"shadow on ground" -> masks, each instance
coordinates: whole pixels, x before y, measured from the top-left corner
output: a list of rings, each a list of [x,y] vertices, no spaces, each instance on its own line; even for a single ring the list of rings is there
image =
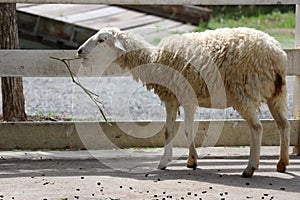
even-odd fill
[[[255,174],[253,178],[242,178],[241,174],[244,168],[247,164],[248,156],[242,155],[238,156],[207,156],[198,160],[198,166],[196,170],[185,168],[186,156],[180,156],[165,170],[155,170],[161,156],[156,153],[148,154],[144,153],[137,156],[118,156],[114,155],[110,156],[103,156],[97,159],[92,157],[86,158],[83,157],[66,159],[54,159],[43,155],[38,157],[36,156],[29,159],[15,158],[2,156],[0,160],[0,195],[16,199],[77,199],[78,196],[82,199],[165,199],[169,198],[178,199],[223,199],[298,199],[300,184],[300,157],[290,156],[290,165],[286,173],[276,173],[276,164],[278,156],[269,155],[261,157],[260,168]]]

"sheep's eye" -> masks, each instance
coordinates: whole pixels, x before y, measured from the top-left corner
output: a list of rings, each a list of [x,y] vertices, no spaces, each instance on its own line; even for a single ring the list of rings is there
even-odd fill
[[[98,40],[100,44],[101,43],[105,41],[104,39],[100,39]]]

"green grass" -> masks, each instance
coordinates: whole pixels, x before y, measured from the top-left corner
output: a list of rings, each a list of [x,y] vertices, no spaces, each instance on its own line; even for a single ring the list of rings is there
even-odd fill
[[[281,43],[282,48],[287,49],[293,49],[295,46],[294,42],[295,38],[294,34],[284,34],[274,33],[269,31],[265,31],[268,33],[277,40]]]
[[[291,12],[283,13],[278,12],[274,12],[270,14],[264,14],[266,15],[261,14],[257,16],[247,17],[242,16],[242,17],[238,19],[224,18],[212,18],[209,22],[208,24],[201,23],[199,26],[199,30],[212,29],[214,29],[224,27],[235,27],[244,26],[254,28],[261,30],[289,28],[294,28],[295,26],[295,13]]]
[[[211,19],[208,23],[200,23],[198,29],[195,31],[203,31],[209,29],[213,30],[218,28],[227,27],[231,28],[238,27],[248,27],[257,29],[268,33],[276,39],[282,44],[283,48],[294,48],[294,34],[291,30],[295,29],[295,13],[292,11],[282,12],[275,9],[275,10],[269,13],[264,13],[261,9],[257,9],[257,13],[253,13],[249,14],[249,12],[240,12],[240,17],[237,17],[239,13],[236,6],[235,9],[230,15],[229,13],[225,14],[221,13],[222,14],[214,14]],[[228,12],[227,10],[223,12]],[[220,7],[219,10],[220,13]]]
[[[53,118],[57,117],[57,111],[51,111],[47,112],[41,111],[36,111],[34,115],[34,116],[39,117],[53,117]]]
[[[47,112],[41,111],[35,111],[33,115],[28,115],[27,118],[30,122],[31,120],[38,121],[59,121],[63,120],[64,121],[73,121],[76,119],[72,118],[66,118],[60,117],[57,113],[57,111],[51,111]]]
[[[207,23],[203,22],[199,24],[199,26],[195,31],[204,31],[208,29],[214,30],[215,29],[225,27],[233,28],[236,27],[248,27],[257,29],[268,33],[276,39],[281,43],[283,48],[287,49],[294,48],[294,33],[293,31],[295,27],[295,6],[291,5],[269,6],[255,6],[209,6],[208,8],[213,10],[213,12],[210,21]],[[160,38],[156,38],[151,41],[152,45],[156,45],[160,42]],[[156,29],[161,31],[161,27],[157,25]],[[178,34],[178,32],[171,32],[174,34]]]

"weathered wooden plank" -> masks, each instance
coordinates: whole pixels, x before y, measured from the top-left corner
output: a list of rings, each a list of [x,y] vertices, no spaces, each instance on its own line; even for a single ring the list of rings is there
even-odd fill
[[[81,12],[85,12],[102,8],[107,7],[107,5],[82,5],[62,4],[44,4],[40,5],[36,4],[35,6],[25,7],[18,7],[17,9],[24,12],[45,17],[52,18],[59,18],[66,17],[69,15],[76,14]]]
[[[293,114],[294,118],[299,119],[300,119],[300,100],[299,102],[300,94],[300,75],[298,74],[299,75],[295,77],[294,84],[293,103]],[[296,7],[296,23],[295,27],[296,31],[295,36],[295,48],[299,50],[300,48],[300,4],[297,4]],[[298,155],[300,155],[300,130],[298,133],[299,137],[298,138],[298,143],[299,144],[295,145],[294,152]],[[297,59],[299,61],[300,59],[299,55]],[[298,64],[299,67],[299,62]]]
[[[78,43],[77,47],[85,42],[90,36],[94,35],[97,31],[92,29],[80,26],[76,26],[73,37],[73,41],[76,41],[77,45]]]
[[[17,5],[17,10],[19,8],[32,7],[37,5],[39,4],[35,4],[23,3],[17,3],[16,7]]]
[[[126,12],[126,9],[114,6],[108,6],[110,7],[105,7],[101,9],[98,9],[85,12],[82,12],[71,15],[59,17],[56,18],[56,20],[59,20],[70,23],[76,23],[93,19],[96,19],[104,17],[108,17],[108,16],[117,14],[122,12]]]
[[[7,76],[13,76],[36,77],[69,77],[69,74],[63,64],[57,61],[49,58],[52,56],[59,58],[72,58],[76,56],[76,50],[0,50],[0,76],[4,77]],[[89,76],[93,77],[101,75],[106,76],[117,76],[125,72],[114,67],[109,69],[105,69],[105,67],[97,66],[97,69],[89,69],[80,67],[80,60],[76,60],[72,62],[72,68],[75,73],[79,73],[80,71],[80,76]],[[288,75],[300,75],[300,70],[299,59],[293,59],[289,62],[288,71]],[[287,50],[289,57],[300,57],[300,50]]]
[[[130,29],[129,30],[144,37],[147,35],[154,33],[163,32],[168,30],[179,26],[183,24],[181,23],[176,21],[165,19],[164,20],[147,25]]]
[[[35,16],[30,14],[25,14],[22,12],[17,12],[18,24],[19,31],[22,31],[27,30],[25,31],[32,33],[33,35],[36,31],[37,24],[39,19]]]
[[[128,11],[116,14],[112,16],[108,17],[90,20],[82,22],[79,23],[80,26],[88,27],[93,29],[98,30],[101,28],[106,27],[116,27],[121,23],[119,22],[123,21],[123,27],[127,28],[131,26],[131,25],[129,22],[129,20],[131,20],[145,16],[145,14],[143,13],[133,11],[129,11],[128,9]]]
[[[221,0],[169,0],[165,1],[159,0],[0,0],[0,3],[8,2],[13,3],[39,3],[43,4],[52,3],[77,4],[100,4],[123,5],[151,5],[155,4],[160,5],[175,5],[184,4],[205,5],[255,5],[253,4],[259,5],[282,4],[295,4],[300,3],[300,0],[225,0],[227,1]]]
[[[37,36],[45,41],[50,41],[52,44],[57,42],[62,43],[70,47],[76,48],[85,41],[92,35],[96,33],[96,31],[91,29],[88,27],[83,28],[83,27],[73,24],[57,20],[53,20],[47,17],[43,17],[20,11],[17,12],[18,18],[19,29],[21,36],[31,36],[36,37]]]
[[[116,22],[114,25],[119,28],[125,30],[137,27],[142,26],[149,24],[158,22],[164,19],[162,19],[162,18],[150,15],[146,15],[141,17],[135,18],[133,18],[125,22],[124,21]]]
[[[300,74],[300,49],[287,49],[289,50],[285,50],[287,54],[288,58],[288,67],[287,74],[290,75],[295,75],[299,76]]]
[[[300,73],[298,73],[296,74],[299,76],[295,77],[294,88],[294,104],[293,113],[294,117],[299,119],[300,117],[300,100],[299,102],[300,94]],[[295,39],[295,48],[298,49],[294,51],[300,50],[300,4],[297,4],[296,7],[296,25],[295,30],[296,28]],[[294,64],[297,65],[299,68],[300,62],[300,55],[295,54],[294,57],[299,62]],[[300,152],[300,146],[299,148],[299,154]],[[298,145],[300,145],[300,143],[299,143]],[[300,131],[299,134],[300,136]],[[300,142],[300,139],[299,141]]]
[[[0,62],[1,68],[0,66],[1,73],[4,77],[9,74],[13,75],[16,72],[15,76],[19,76],[32,77],[39,76],[42,74],[50,74],[56,76],[64,76],[68,73],[66,69],[62,64],[57,61],[50,59],[50,56],[61,58],[67,57],[68,58],[75,57],[75,51],[56,51],[40,50],[36,51],[32,50],[17,51],[17,50],[6,51],[0,50],[1,57]]]
[[[70,77],[69,73],[67,70],[65,65],[61,62],[50,58],[50,57],[63,58],[73,58],[77,55],[75,50],[9,50],[11,51],[0,50],[0,76],[12,76],[35,77]],[[86,76],[97,77],[102,76],[106,76],[110,74],[115,76],[119,74],[123,74],[124,72],[115,66],[108,68],[103,67],[91,68],[81,67],[81,60],[72,60],[71,65],[72,71],[82,77]]]
[[[163,37],[170,36],[174,34],[180,34],[194,31],[196,27],[188,24],[183,24],[179,26],[173,28],[167,29],[166,30],[162,32],[158,32],[147,34],[144,35],[145,40],[148,41],[153,44],[157,44]]]
[[[12,123],[0,122],[0,150],[23,149],[83,149],[118,148],[141,147],[160,147],[164,146],[164,122],[113,122],[112,125],[102,122],[22,122]],[[198,127],[195,139],[196,146],[249,146],[250,143],[247,123],[242,120],[230,120],[226,121],[203,121],[196,123]],[[264,130],[262,146],[275,146],[279,145],[279,134],[276,126],[273,120],[262,120]],[[174,140],[174,147],[186,147],[187,145],[182,122],[175,122],[175,131],[177,134]],[[297,145],[300,120],[290,120],[291,124],[291,145]],[[216,127],[221,132],[208,131],[208,130]]]
[[[203,21],[208,22],[210,18],[212,11],[210,9],[197,6],[189,5],[125,5],[127,6],[123,6],[123,7],[135,10],[162,17],[186,23],[190,23],[194,25],[198,26],[201,21]]]
[[[40,18],[39,19],[39,23],[37,27],[36,25],[36,34],[40,36],[47,36],[59,38],[58,41],[61,40],[71,41],[70,40],[73,32],[74,26],[74,25],[69,23],[65,23],[60,21],[55,21],[51,19],[44,17]]]

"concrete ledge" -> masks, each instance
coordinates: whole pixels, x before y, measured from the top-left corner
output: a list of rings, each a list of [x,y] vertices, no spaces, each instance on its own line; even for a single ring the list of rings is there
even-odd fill
[[[8,122],[2,122],[0,125],[0,150],[25,149],[72,149],[76,150],[81,149],[108,149],[138,147],[160,147],[164,146],[164,122],[114,122],[110,125],[103,122],[20,122],[16,123]],[[227,121],[197,121],[195,124],[195,130],[197,127],[197,134],[195,140],[197,147],[216,146],[249,146],[249,134],[248,127],[245,121],[241,120],[229,120]],[[264,133],[262,145],[267,146],[279,146],[279,134],[276,126],[273,120],[262,120],[264,128]],[[183,129],[183,123],[178,121],[175,126],[176,134],[174,141],[174,146],[179,147],[186,147],[187,145]],[[291,145],[298,145],[298,137],[300,130],[300,120],[290,120],[291,126]]]

